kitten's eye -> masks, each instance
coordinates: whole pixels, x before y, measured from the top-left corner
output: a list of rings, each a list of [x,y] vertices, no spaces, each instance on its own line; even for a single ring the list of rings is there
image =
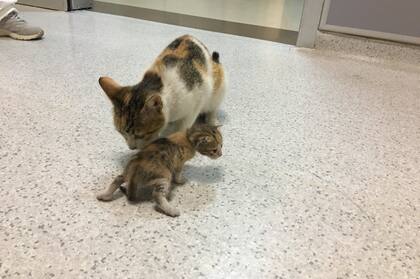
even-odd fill
[[[135,135],[134,138],[137,139],[143,139],[144,137],[144,135]]]
[[[217,149],[213,149],[212,148],[211,153],[216,153],[217,151]]]

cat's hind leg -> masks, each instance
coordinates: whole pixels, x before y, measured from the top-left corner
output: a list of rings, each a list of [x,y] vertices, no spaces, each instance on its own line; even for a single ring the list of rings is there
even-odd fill
[[[205,123],[209,125],[214,126],[219,125],[219,123],[217,117],[217,110],[216,110],[209,112],[205,113]]]
[[[179,122],[178,130],[176,131],[185,131],[193,126],[199,115],[200,112],[197,108],[194,112],[187,116]]]
[[[221,104],[225,96],[226,92],[226,80],[224,76],[223,68],[222,68],[221,64],[217,63],[213,63],[213,76],[215,80],[214,88],[213,90],[211,99],[207,108],[208,110],[204,113],[205,117],[205,123],[210,125],[215,126],[220,124],[217,118],[217,115]]]
[[[170,204],[167,199],[167,196],[169,192],[171,185],[169,180],[165,178],[161,178],[163,179],[158,179],[154,180],[149,184],[154,186],[153,187],[153,197],[157,204],[160,210],[164,213],[172,217],[176,217],[180,215],[180,211],[176,208],[170,205]]]
[[[111,201],[113,196],[113,193],[124,183],[124,179],[123,175],[120,175],[116,177],[106,190],[100,193],[96,196],[97,199],[103,201]]]

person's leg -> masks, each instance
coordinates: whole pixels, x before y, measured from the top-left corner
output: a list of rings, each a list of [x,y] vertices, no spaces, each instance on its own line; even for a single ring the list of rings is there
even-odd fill
[[[8,36],[15,39],[22,40],[29,40],[38,39],[42,37],[44,33],[41,28],[28,25],[25,21],[18,16],[18,12],[13,4],[17,1],[15,0],[0,0],[0,36]]]

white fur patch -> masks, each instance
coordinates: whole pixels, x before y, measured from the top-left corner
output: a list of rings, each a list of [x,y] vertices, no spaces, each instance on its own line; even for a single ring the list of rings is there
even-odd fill
[[[170,122],[176,122],[180,124],[177,130],[184,130],[192,125],[197,117],[200,113],[216,111],[219,107],[224,96],[225,86],[223,83],[221,87],[215,94],[213,86],[214,82],[211,68],[213,63],[211,56],[202,44],[199,41],[192,39],[202,50],[205,55],[208,74],[202,75],[203,81],[201,85],[195,87],[191,90],[188,89],[179,74],[178,67],[176,66],[168,68],[160,74],[164,85],[162,92],[162,98],[165,117],[167,124]]]

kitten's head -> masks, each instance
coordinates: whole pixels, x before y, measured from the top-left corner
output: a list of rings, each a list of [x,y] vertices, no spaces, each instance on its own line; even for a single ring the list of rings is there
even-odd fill
[[[200,154],[210,157],[212,159],[216,159],[222,156],[222,151],[223,141],[221,133],[219,130],[219,126],[213,126],[201,124],[195,125],[187,131],[188,138],[195,148]]]
[[[165,118],[162,110],[163,106],[162,100],[159,92],[162,87],[162,83],[160,77],[152,73],[146,73],[142,81],[138,84],[134,86],[122,86],[109,77],[101,77],[98,82],[113,104],[114,111],[113,115],[115,128],[125,139],[130,149],[140,148],[149,141],[158,136],[161,129],[165,123]]]

